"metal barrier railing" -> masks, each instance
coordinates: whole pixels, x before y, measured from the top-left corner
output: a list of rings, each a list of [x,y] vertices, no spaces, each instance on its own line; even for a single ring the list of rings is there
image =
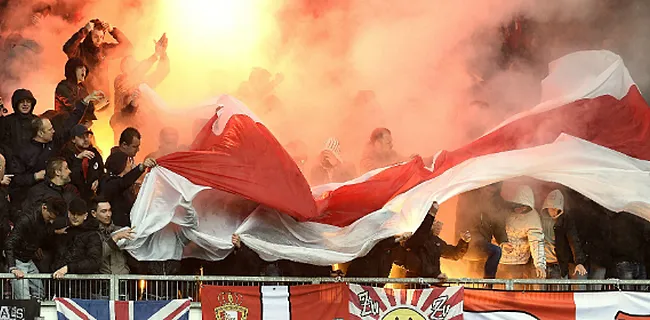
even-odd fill
[[[181,298],[189,298],[196,302],[200,302],[201,285],[244,286],[271,285],[299,285],[344,282],[382,287],[386,286],[396,288],[428,288],[432,286],[463,286],[467,288],[518,291],[611,291],[617,290],[634,291],[648,291],[650,280],[548,280],[526,279],[450,279],[444,282],[430,278],[340,278],[266,277],[197,276],[120,275],[66,275],[64,279],[58,280],[52,279],[52,274],[26,274],[24,281],[40,281],[42,288],[37,297],[46,303],[57,297],[88,299],[134,300],[165,300]],[[0,290],[2,299],[16,299],[11,285],[16,284],[16,278],[11,274],[0,274]]]

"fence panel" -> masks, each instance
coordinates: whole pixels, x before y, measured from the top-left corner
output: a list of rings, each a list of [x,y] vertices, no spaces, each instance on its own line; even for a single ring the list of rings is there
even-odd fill
[[[20,299],[17,290],[11,287],[28,282],[41,284],[41,290],[30,290],[33,296],[39,297],[43,302],[50,302],[56,297],[87,299],[136,300],[165,300],[183,298],[189,298],[196,302],[201,302],[201,285],[242,286],[277,285],[302,285],[341,282],[354,283],[378,287],[407,288],[428,288],[434,286],[463,286],[467,288],[482,289],[540,291],[611,291],[615,290],[638,291],[648,291],[650,280],[549,280],[527,279],[506,280],[502,279],[450,279],[444,283],[436,279],[414,278],[322,278],[276,277],[240,277],[218,276],[165,276],[143,275],[67,275],[61,280],[53,280],[51,274],[27,274],[22,282],[17,281],[12,274],[0,274],[0,291],[2,299]]]

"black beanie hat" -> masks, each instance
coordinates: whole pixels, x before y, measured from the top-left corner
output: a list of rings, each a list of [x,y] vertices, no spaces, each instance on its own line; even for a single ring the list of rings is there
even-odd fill
[[[120,151],[115,151],[110,155],[106,161],[105,166],[108,173],[112,175],[118,175],[123,172],[126,167],[129,158],[124,152]]]

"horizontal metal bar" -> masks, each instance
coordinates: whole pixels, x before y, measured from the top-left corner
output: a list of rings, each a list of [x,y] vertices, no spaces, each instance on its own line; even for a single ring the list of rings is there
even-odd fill
[[[416,284],[452,283],[457,284],[504,284],[509,283],[522,284],[571,285],[569,284],[584,285],[615,285],[619,284],[634,285],[650,285],[650,280],[621,280],[617,279],[597,280],[546,279],[479,279],[465,278],[449,279],[445,281],[441,281],[435,278],[354,278],[340,277],[336,278],[328,277],[273,277],[251,276],[240,277],[238,276],[203,276],[181,275],[116,275],[104,274],[82,275],[66,274],[63,280],[104,280],[109,281],[112,279],[119,281],[140,280],[153,281],[220,282],[250,282],[273,283],[290,283],[294,282],[329,283],[341,282],[352,283],[383,283]],[[52,279],[52,274],[25,274],[25,279]],[[0,273],[0,279],[16,279],[14,275],[9,273]]]
[[[64,279],[69,280],[109,280],[115,275],[105,274],[88,274],[80,275],[70,274],[66,274]],[[39,274],[25,274],[24,277],[26,279],[53,279],[53,274],[41,273]],[[0,273],[0,279],[17,279],[14,275],[10,273]]]

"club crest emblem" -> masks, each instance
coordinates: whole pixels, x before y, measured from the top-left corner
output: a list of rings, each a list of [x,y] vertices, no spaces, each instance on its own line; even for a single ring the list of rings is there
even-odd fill
[[[243,301],[243,297],[241,294],[229,292],[221,292],[217,299],[220,305],[219,307],[215,308],[215,312],[216,320],[247,320],[248,312],[248,308],[242,306]]]

